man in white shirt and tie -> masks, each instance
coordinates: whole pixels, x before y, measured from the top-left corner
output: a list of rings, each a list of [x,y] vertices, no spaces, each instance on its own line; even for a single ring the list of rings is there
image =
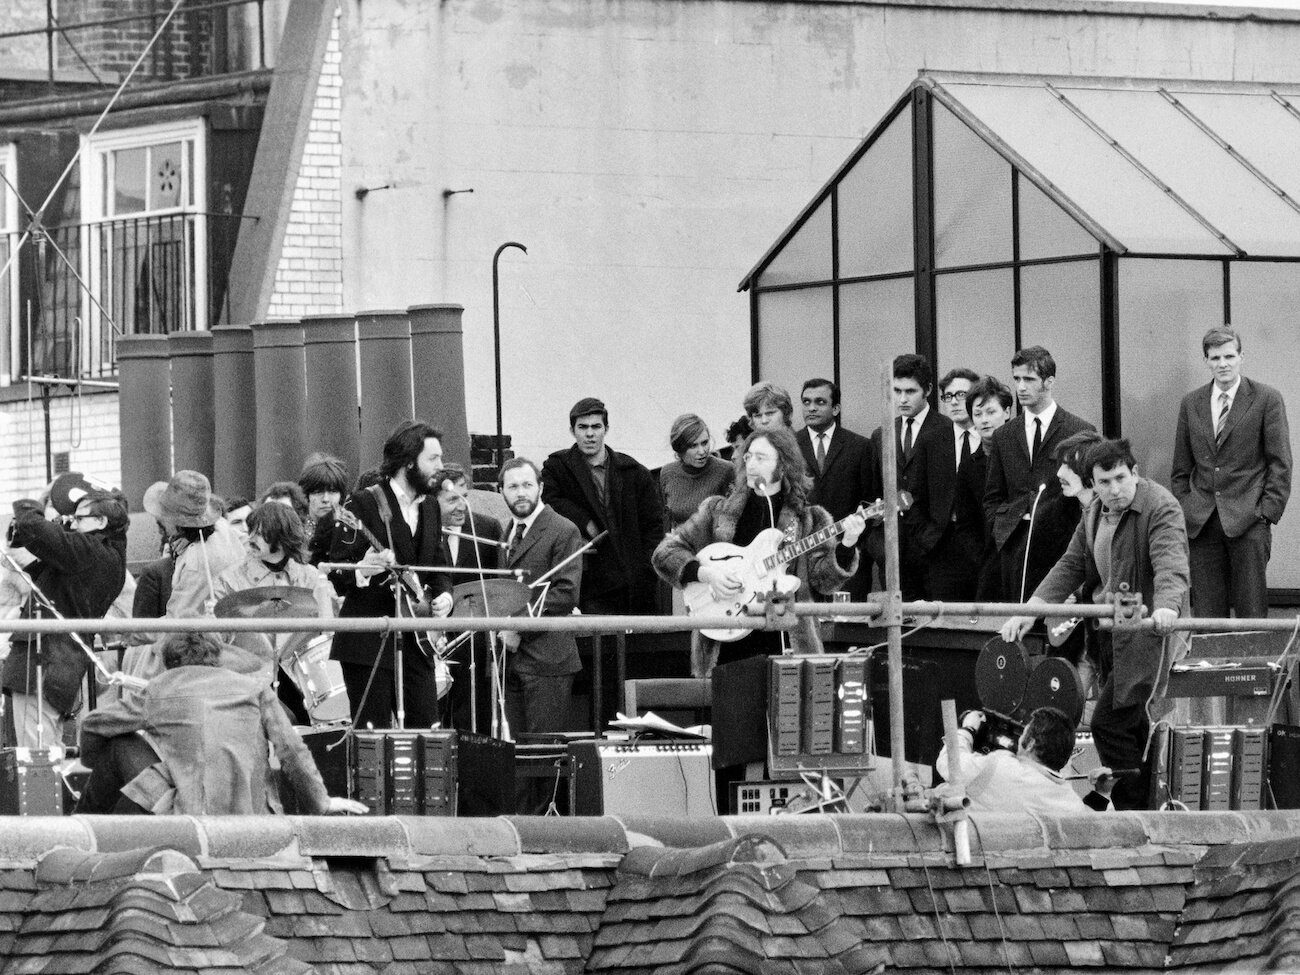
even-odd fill
[[[1291,474],[1289,428],[1282,396],[1275,388],[1240,375],[1243,357],[1241,337],[1229,327],[1211,329],[1202,340],[1203,354],[1213,380],[1185,396],[1180,406],[1171,476],[1171,491],[1183,507],[1190,544],[1192,607],[1196,616],[1254,618],[1268,616],[1266,569],[1271,549],[1271,527],[1281,519],[1289,497]]]
[[[1003,597],[1012,602],[1029,596],[1068,547],[1075,519],[1058,518],[1056,509],[1065,504],[1052,457],[1057,443],[1093,425],[1058,406],[1053,395],[1057,364],[1048,350],[1038,345],[1019,350],[1011,360],[1013,387],[1023,416],[997,430],[988,446],[988,470],[984,500],[985,514],[1000,556]],[[1069,525],[1069,531],[1049,527]]]
[[[818,377],[805,381],[801,393],[801,404],[805,426],[794,435],[808,472],[815,484],[808,501],[823,507],[837,521],[854,512],[863,503],[870,504],[880,496],[876,483],[870,442],[864,437],[840,425],[841,390],[832,380]],[[870,590],[870,561],[863,559],[861,569],[843,585],[854,601],[864,601]]]
[[[933,388],[933,371],[928,359],[921,355],[908,353],[894,358],[892,390],[895,408],[894,431],[896,440],[897,486],[915,496],[919,467],[920,447],[926,437],[933,435],[944,441],[946,450],[951,441],[951,420],[931,407],[928,399]],[[925,567],[913,543],[918,514],[908,510],[900,520],[900,572],[904,599],[920,598],[925,589]],[[868,534],[868,550],[884,576],[883,528],[874,524]],[[881,428],[876,428],[871,437],[877,483],[883,485]]]

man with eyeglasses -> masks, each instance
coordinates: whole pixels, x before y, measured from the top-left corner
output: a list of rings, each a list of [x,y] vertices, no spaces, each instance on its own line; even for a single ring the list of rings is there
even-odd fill
[[[921,564],[924,577],[922,591],[925,598],[947,601],[966,601],[974,598],[978,582],[984,535],[968,522],[959,520],[956,502],[959,471],[980,449],[980,440],[966,406],[967,397],[979,377],[972,369],[958,368],[950,371],[940,381],[940,412],[951,420],[951,436],[936,434],[922,439],[916,449],[917,456],[914,462],[911,552]]]
[[[45,506],[35,499],[16,500],[9,532],[9,546],[26,548],[37,559],[26,570],[36,588],[65,618],[102,618],[123,588],[126,570],[126,532],[129,521],[125,499],[117,492],[94,490],[79,498],[68,525],[46,519]],[[91,661],[72,634],[14,634],[1,677],[13,720],[8,740],[24,747],[62,748],[64,720],[77,710],[83,680]],[[23,618],[56,616],[33,591],[22,610]],[[93,642],[93,633],[79,635],[87,646]],[[37,668],[40,663],[41,697],[37,696]]]
[[[795,436],[809,474],[813,478],[814,487],[809,497],[810,503],[822,506],[837,521],[856,511],[860,504],[869,504],[879,496],[879,486],[875,483],[870,441],[840,425],[841,393],[839,386],[829,379],[811,378],[802,385],[801,398],[804,426]],[[866,570],[855,573],[843,586],[855,602],[864,600],[870,590],[870,563],[863,559]]]

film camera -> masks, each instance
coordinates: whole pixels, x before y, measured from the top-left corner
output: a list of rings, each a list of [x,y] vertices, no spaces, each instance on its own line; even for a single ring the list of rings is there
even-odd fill
[[[1086,696],[1082,682],[1074,666],[1062,657],[1030,656],[1023,646],[1004,642],[995,636],[982,649],[976,663],[976,689],[986,720],[974,735],[974,749],[985,753],[997,749],[1014,750],[1031,713],[1039,707],[1049,706],[1059,709],[1076,725],[1082,717]]]

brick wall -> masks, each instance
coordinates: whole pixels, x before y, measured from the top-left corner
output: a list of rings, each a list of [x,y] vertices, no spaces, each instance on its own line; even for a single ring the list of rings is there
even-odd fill
[[[308,134],[293,193],[290,218],[278,262],[274,290],[269,305],[268,316],[296,318],[306,315],[342,310],[342,227],[340,112],[341,75],[340,70],[339,20],[336,12],[314,102]]]
[[[114,393],[76,397],[58,396],[51,401],[51,450],[69,453],[69,467],[117,485],[121,484],[118,407],[118,396]],[[40,398],[0,404],[0,501],[33,496],[45,485],[45,438],[43,412]]]
[[[56,68],[84,72],[87,64],[100,74],[125,74],[158,28],[170,5],[149,0],[61,0],[57,8],[58,19],[65,25],[142,15],[139,20],[69,31],[58,39],[56,46]],[[138,78],[159,80],[186,78],[211,73],[213,14],[209,11],[181,12],[173,18],[141,66]],[[45,26],[45,0],[8,0],[24,9],[26,22],[13,29]],[[38,68],[45,68],[45,42],[43,37],[34,38]],[[24,39],[24,54],[32,48],[34,42]],[[34,14],[25,12],[26,7],[38,7]]]

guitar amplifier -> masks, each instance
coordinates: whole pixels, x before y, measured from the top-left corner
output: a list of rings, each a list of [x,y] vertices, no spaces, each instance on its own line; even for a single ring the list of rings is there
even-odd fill
[[[352,748],[353,797],[369,806],[373,815],[494,816],[514,812],[515,760],[513,743],[465,732],[380,730],[356,732]]]
[[[810,655],[770,659],[767,725],[769,730],[768,768],[772,779],[798,775],[801,771],[821,771],[851,775],[861,774],[873,767],[871,752],[871,713],[866,659],[859,655]]]
[[[802,736],[803,750],[812,755],[825,755],[832,752],[836,693],[836,663],[834,659],[822,658],[802,661]]]
[[[712,745],[706,742],[686,741],[635,742],[595,740],[570,743],[568,747],[572,763],[573,796],[571,806],[575,815],[592,816],[629,814],[697,817],[718,815],[711,761]]]
[[[1180,802],[1190,810],[1245,810],[1262,808],[1265,792],[1264,785],[1268,767],[1266,730],[1262,728],[1213,726],[1174,728],[1153,738],[1152,750],[1154,800],[1158,803],[1168,799]]]
[[[63,785],[59,771],[60,762],[47,750],[40,751],[24,747],[0,748],[0,815],[35,816],[62,816],[64,812],[63,799]]]

